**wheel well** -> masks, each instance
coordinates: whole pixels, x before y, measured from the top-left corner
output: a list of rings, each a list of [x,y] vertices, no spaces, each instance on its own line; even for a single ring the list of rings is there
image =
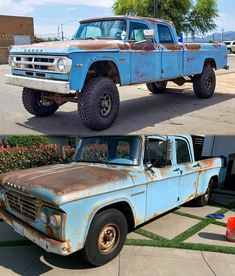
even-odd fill
[[[113,61],[97,61],[92,64],[89,69],[88,72],[86,79],[89,79],[93,77],[106,77],[112,79],[116,84],[120,84],[121,82],[119,72],[116,65]]]
[[[97,214],[105,210],[113,208],[114,209],[116,209],[123,213],[126,219],[128,226],[128,230],[129,232],[132,231],[135,225],[134,217],[133,214],[132,210],[130,206],[127,202],[118,202],[104,207],[99,210],[96,214]]]
[[[204,66],[208,66],[214,68],[216,71],[217,68],[215,60],[212,58],[208,59],[206,59],[204,63]]]
[[[213,184],[212,189],[213,189],[217,188],[218,182],[218,176],[216,175],[212,177],[211,178],[212,182],[213,180]]]

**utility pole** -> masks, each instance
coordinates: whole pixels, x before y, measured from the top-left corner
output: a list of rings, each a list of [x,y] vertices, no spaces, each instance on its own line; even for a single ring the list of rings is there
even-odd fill
[[[64,40],[64,36],[63,25],[65,24],[61,24],[61,34],[62,40]]]
[[[224,40],[224,29],[222,27],[221,39],[222,41],[221,42],[225,41]]]
[[[158,0],[153,0],[154,2],[154,17],[157,18],[158,16]]]

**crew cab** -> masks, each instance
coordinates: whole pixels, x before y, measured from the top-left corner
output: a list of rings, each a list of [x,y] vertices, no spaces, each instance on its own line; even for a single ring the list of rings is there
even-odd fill
[[[161,93],[166,89],[167,81],[172,81],[181,86],[186,82],[192,82],[195,95],[200,98],[208,98],[213,95],[216,84],[215,70],[222,69],[228,69],[227,60],[227,47],[223,44],[185,44],[179,43],[176,31],[172,23],[168,21],[154,18],[147,18],[124,16],[113,17],[95,18],[81,21],[79,28],[72,41],[50,42],[12,47],[10,52],[9,63],[12,69],[12,75],[7,75],[6,83],[23,87],[23,105],[28,112],[38,117],[49,116],[56,112],[59,107],[67,102],[77,103],[81,120],[86,127],[96,130],[102,130],[112,125],[118,114],[120,102],[117,84],[122,86],[142,83],[146,83],[150,93]]]
[[[154,136],[108,136],[86,137],[82,138],[75,154],[73,162],[66,164],[53,165],[11,172],[0,175],[0,215],[15,231],[24,236],[47,251],[66,256],[81,249],[87,261],[96,266],[103,265],[118,255],[124,244],[128,231],[132,231],[136,227],[186,202],[193,200],[199,207],[207,204],[213,187],[224,180],[224,160],[218,157],[203,159],[197,151],[196,158],[194,152],[195,144],[191,136]]]

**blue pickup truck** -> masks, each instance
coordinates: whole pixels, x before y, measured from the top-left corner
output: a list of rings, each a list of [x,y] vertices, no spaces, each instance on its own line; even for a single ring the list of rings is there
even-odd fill
[[[121,86],[142,83],[146,83],[150,93],[161,93],[166,89],[167,81],[172,81],[181,86],[186,82],[192,82],[195,95],[200,98],[208,98],[213,95],[216,84],[215,69],[228,69],[227,60],[227,49],[225,44],[186,44],[178,43],[176,31],[172,23],[168,21],[158,19],[123,16],[115,17],[95,18],[81,21],[73,40],[69,41],[52,42],[12,47],[10,52],[9,63],[12,69],[12,74],[7,76],[6,83],[14,85],[24,87],[22,99],[25,109],[33,115],[42,117],[52,115],[59,107],[67,102],[77,103],[80,117],[86,127],[96,130],[101,130],[109,127],[117,117],[120,103],[117,85]]]
[[[221,157],[207,158],[202,158],[195,138],[190,136],[159,136],[108,136],[86,137],[82,138],[75,154],[73,162],[66,164],[53,165],[7,173],[0,175],[0,217],[21,234],[47,251],[66,256],[77,251],[82,250],[84,258],[93,265],[98,266],[105,264],[118,255],[122,248],[126,238],[127,233],[136,227],[186,202],[193,200],[196,205],[202,206],[208,203],[212,188],[224,180],[226,170],[224,161]]]

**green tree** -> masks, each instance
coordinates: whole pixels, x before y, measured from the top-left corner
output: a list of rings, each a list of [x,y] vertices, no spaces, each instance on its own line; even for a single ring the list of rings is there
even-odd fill
[[[206,32],[214,30],[216,26],[215,20],[218,16],[217,9],[217,4],[216,0],[158,0],[158,13],[160,18],[169,19],[174,23],[178,33],[182,31],[185,33],[193,36],[201,34],[205,34]],[[153,17],[154,11],[154,0],[116,0],[113,6],[113,10],[116,15],[131,15],[140,16]]]

